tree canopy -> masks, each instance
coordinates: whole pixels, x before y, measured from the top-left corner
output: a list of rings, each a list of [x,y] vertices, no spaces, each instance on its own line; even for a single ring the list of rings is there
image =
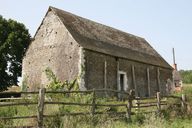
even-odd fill
[[[17,85],[18,81],[18,77],[21,76],[22,64],[22,59],[25,53],[30,41],[30,35],[24,24],[18,22],[10,19],[8,20],[4,19],[0,14],[0,91],[4,90],[9,86],[13,85]]]
[[[192,70],[180,70],[180,73],[182,77],[183,81],[183,83],[192,84]]]

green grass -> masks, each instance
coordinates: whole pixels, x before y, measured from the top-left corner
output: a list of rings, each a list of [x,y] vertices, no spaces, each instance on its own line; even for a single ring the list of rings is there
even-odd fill
[[[154,114],[148,114],[146,115],[141,113],[142,109],[138,114],[132,116],[132,121],[128,122],[125,116],[109,115],[106,114],[102,115],[97,115],[93,116],[89,115],[79,116],[74,116],[76,117],[70,116],[60,117],[59,114],[66,112],[90,112],[91,107],[74,106],[52,105],[45,105],[45,114],[50,115],[58,115],[57,117],[51,118],[44,118],[44,122],[45,128],[74,128],[78,127],[87,128],[140,128],[138,127],[147,128],[192,128],[192,113],[191,109],[192,103],[192,85],[184,85],[183,91],[187,96],[188,110],[185,112],[181,111],[180,107],[173,104],[180,101],[173,99],[169,101],[169,105],[163,108],[162,115],[163,116],[159,117]],[[31,106],[21,106],[0,108],[0,116],[8,116],[6,117],[15,116],[19,116],[36,115],[37,109],[36,104]],[[47,101],[58,101],[71,102],[88,103],[92,103],[92,95],[68,95],[70,96],[60,94],[58,95],[47,95],[46,98]],[[7,126],[17,126],[36,125],[36,119],[20,119],[16,120],[12,120],[6,121],[0,120],[0,128],[3,128]],[[127,103],[127,101],[115,101],[115,99],[100,98],[95,101],[100,104],[116,104]],[[97,111],[111,112],[115,112],[126,111],[125,107],[116,108],[118,107],[97,107]],[[37,97],[33,97],[35,102],[37,99]],[[180,93],[174,95],[180,95]],[[144,111],[148,109],[145,108]]]
[[[169,106],[162,108],[164,109],[161,117],[158,117],[154,114],[149,114],[145,115],[139,113],[133,116],[132,117],[132,122],[127,122],[126,118],[124,117],[113,116],[105,115],[97,115],[93,117],[89,115],[85,116],[67,117],[62,117],[58,118],[60,119],[58,122],[57,117],[55,122],[59,123],[61,124],[57,124],[57,127],[65,128],[74,128],[78,127],[89,128],[140,128],[138,127],[147,128],[191,128],[192,126],[191,120],[192,122],[192,120],[190,112],[191,112],[189,108],[192,106],[192,85],[184,85],[183,89],[183,93],[187,94],[188,99],[187,104],[188,102],[188,108],[187,112],[183,112],[180,108],[180,106],[175,106],[174,103],[177,103],[181,101],[173,99],[169,100]],[[108,103],[108,104],[113,103],[117,103],[115,104],[122,103],[127,103],[125,102],[118,102],[110,99],[110,101],[107,99],[101,99],[97,100],[97,103],[103,104]],[[113,111],[125,111],[125,108],[114,108],[116,107],[110,108],[104,107],[97,108],[99,112],[100,111],[110,110]],[[91,96],[87,96],[89,97],[80,98],[80,99],[76,98],[71,101],[79,101],[82,102],[82,101],[91,103]],[[53,118],[46,122],[48,123],[50,120],[50,122],[54,122],[55,118]],[[73,107],[68,107],[70,108],[67,108],[69,112],[72,111]],[[84,110],[88,111],[91,109],[89,108],[85,109]],[[181,95],[181,93],[177,93],[179,94],[174,94],[177,95]],[[80,110],[79,108],[75,108],[76,110]],[[72,100],[71,99],[67,99],[70,101]]]
[[[149,115],[144,115],[144,118],[142,123],[137,121],[139,120],[137,119],[131,123],[129,123],[124,119],[120,119],[110,118],[106,115],[99,116],[93,117],[89,116],[85,116],[67,117],[63,117],[58,121],[59,120],[50,119],[50,117],[48,123],[44,126],[48,128],[50,127],[67,128],[75,128],[79,127],[86,128],[141,128],[139,127],[146,128],[191,128],[192,126],[192,122],[191,124],[192,119],[183,119],[177,118],[169,120],[167,120],[163,117],[157,117],[153,114],[147,114]],[[57,123],[50,123],[52,122],[57,122]],[[58,122],[60,123],[58,124],[57,124]]]
[[[36,106],[32,105],[34,106],[24,106],[8,107],[0,108],[0,116],[5,117],[10,117],[25,116],[35,115],[36,113]],[[35,124],[36,124],[36,120],[34,119],[35,120],[31,119],[16,119],[14,120],[0,120],[0,128],[8,126],[31,126]]]

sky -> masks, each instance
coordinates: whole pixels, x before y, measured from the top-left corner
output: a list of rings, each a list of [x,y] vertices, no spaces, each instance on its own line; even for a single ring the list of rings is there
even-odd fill
[[[172,52],[172,48],[174,47],[176,56],[176,62],[179,68],[177,69],[192,70],[192,7],[192,0],[120,0],[56,0],[0,0],[0,15],[7,19],[13,19],[24,24],[29,31],[32,37],[33,37],[43,18],[49,6],[51,6],[73,13],[82,17],[87,18],[100,23],[107,25],[132,34],[145,38],[158,53],[171,65],[173,64]]]

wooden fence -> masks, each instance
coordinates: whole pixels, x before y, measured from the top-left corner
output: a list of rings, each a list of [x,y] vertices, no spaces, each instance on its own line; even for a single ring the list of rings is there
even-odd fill
[[[130,120],[132,115],[139,111],[143,108],[154,107],[156,108],[154,112],[155,112],[160,113],[162,108],[162,106],[167,105],[167,100],[163,100],[163,98],[175,98],[180,99],[180,104],[184,111],[186,108],[186,96],[183,94],[181,97],[177,96],[171,96],[161,97],[160,92],[157,92],[155,97],[146,98],[134,97],[131,93],[114,90],[106,89],[96,89],[84,91],[48,91],[47,92],[45,88],[39,90],[39,92],[19,92],[23,95],[34,94],[38,94],[38,102],[23,102],[25,101],[20,102],[5,102],[6,100],[10,100],[15,99],[13,100],[20,99],[20,98],[11,98],[5,99],[7,98],[1,98],[0,101],[0,110],[2,106],[3,107],[9,106],[28,105],[37,105],[37,114],[35,115],[30,116],[6,117],[0,117],[0,120],[22,119],[35,118],[37,119],[37,126],[35,127],[42,128],[43,126],[43,122],[44,118],[57,116],[59,115],[46,115],[44,112],[45,105],[51,104],[52,105],[58,105],[83,106],[90,106],[91,110],[88,112],[65,113],[60,114],[59,116],[63,116],[70,115],[68,116],[84,115],[88,114],[93,116],[97,114],[114,114],[114,112],[96,112],[97,107],[125,107],[126,109],[125,110],[127,111],[119,112],[115,112],[116,116],[118,114],[123,114],[128,118],[126,119]],[[77,103],[71,102],[51,101],[46,101],[45,99],[45,95],[48,94],[68,94],[71,93],[75,93],[92,94],[92,102],[90,103]],[[97,93],[102,93],[102,92],[106,94],[106,92],[115,93],[123,95],[127,98],[123,99],[127,101],[121,104],[105,104],[101,104],[97,103]],[[147,112],[153,112],[151,109]],[[9,93],[7,92],[2,92],[5,93]]]

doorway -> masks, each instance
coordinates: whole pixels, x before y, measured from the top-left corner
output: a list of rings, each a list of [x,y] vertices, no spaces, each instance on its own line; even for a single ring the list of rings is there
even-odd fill
[[[125,74],[120,74],[120,89],[118,90],[123,91],[124,91],[125,83],[124,84],[125,78]]]
[[[127,79],[127,75],[126,72],[120,71],[118,73],[118,86],[117,87],[119,91],[127,91],[128,89]],[[122,99],[123,97],[124,96],[119,93],[118,96],[118,98]]]

